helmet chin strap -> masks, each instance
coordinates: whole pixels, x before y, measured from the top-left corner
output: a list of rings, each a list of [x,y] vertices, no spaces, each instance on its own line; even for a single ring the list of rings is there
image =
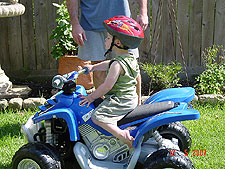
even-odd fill
[[[112,50],[113,46],[115,46],[120,49],[128,50],[129,48],[126,46],[122,46],[124,47],[118,46],[118,45],[114,43],[115,37],[116,36],[113,36],[111,44],[109,49],[105,52],[104,56],[105,56],[109,53],[113,51]]]
[[[112,52],[112,49],[115,44],[114,45],[115,36],[113,36],[111,44],[109,49],[105,52],[104,56],[105,56],[109,53]]]
[[[128,50],[129,48],[126,46],[122,46],[124,47],[119,46],[116,44],[113,45],[120,49]]]

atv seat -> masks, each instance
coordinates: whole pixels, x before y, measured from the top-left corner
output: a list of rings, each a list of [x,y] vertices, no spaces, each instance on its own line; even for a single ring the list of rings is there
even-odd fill
[[[125,124],[142,119],[147,118],[145,117],[150,117],[150,116],[158,114],[162,112],[167,111],[178,106],[179,104],[172,101],[166,101],[162,102],[159,102],[150,104],[146,104],[138,106],[133,110],[126,115],[120,120],[117,123],[118,126]],[[95,108],[96,107],[104,100],[101,98],[99,98],[94,101]]]
[[[167,111],[178,106],[178,103],[174,103],[173,101],[166,101],[162,102],[159,102],[150,104],[146,104],[138,106],[132,111],[130,112],[126,115],[120,120],[117,123],[118,126],[125,124],[142,119],[147,118],[145,117],[150,117],[150,116],[158,114],[162,112]]]

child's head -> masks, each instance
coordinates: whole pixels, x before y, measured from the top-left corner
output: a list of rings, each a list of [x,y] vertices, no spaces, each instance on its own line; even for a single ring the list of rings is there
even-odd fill
[[[107,35],[108,35],[105,40],[105,48],[108,49],[113,48],[111,47],[115,46],[120,49],[127,50],[128,48],[122,44],[120,40],[116,37],[111,35],[111,34],[108,33]]]
[[[121,16],[116,16],[107,20],[104,21],[103,24],[106,29],[111,36],[112,34],[111,49],[114,45],[115,46],[122,49],[132,49],[137,48],[143,39],[144,37],[144,33],[140,25],[134,20],[128,17],[120,15]],[[121,44],[121,45],[118,46],[115,42],[118,39]]]

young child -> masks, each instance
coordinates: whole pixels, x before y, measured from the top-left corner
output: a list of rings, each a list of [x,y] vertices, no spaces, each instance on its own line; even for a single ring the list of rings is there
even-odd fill
[[[128,54],[128,49],[132,49],[137,48],[145,36],[141,27],[137,22],[130,18],[123,16],[115,16],[115,17],[105,20],[103,24],[108,32],[108,36],[105,40],[105,46],[108,50],[107,52],[114,50],[116,57],[111,60],[106,61],[93,65],[87,65],[89,71],[102,70],[107,70],[107,76],[103,84],[98,87],[93,93],[87,96],[82,96],[83,100],[79,102],[83,107],[86,103],[88,107],[95,99],[100,97],[105,96],[104,101],[93,111],[92,118],[93,122],[106,130],[126,144],[131,148],[134,138],[130,134],[128,130],[121,130],[117,125],[117,121],[123,118],[126,114],[134,109],[138,104],[138,97],[136,91],[137,77],[139,73],[139,67],[136,60],[136,57],[129,53]]]

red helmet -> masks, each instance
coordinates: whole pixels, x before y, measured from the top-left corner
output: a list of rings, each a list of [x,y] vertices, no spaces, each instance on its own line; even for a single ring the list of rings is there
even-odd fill
[[[116,36],[121,42],[123,45],[131,49],[137,48],[143,39],[144,38],[144,34],[143,30],[139,24],[134,20],[130,18],[125,16],[120,15],[111,18],[104,21],[103,24],[106,29],[112,36]]]

